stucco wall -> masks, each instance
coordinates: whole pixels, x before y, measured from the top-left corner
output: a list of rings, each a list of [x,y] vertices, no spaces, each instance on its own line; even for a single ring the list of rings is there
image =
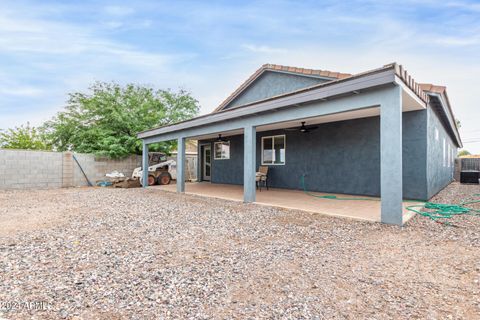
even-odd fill
[[[300,189],[300,178],[302,174],[306,174],[306,186],[308,190],[338,193],[379,196],[380,192],[380,117],[375,117],[322,124],[318,129],[307,134],[282,130],[257,133],[257,168],[261,163],[261,137],[278,134],[286,134],[286,164],[281,166],[269,166],[269,184],[273,187],[283,188]],[[403,117],[404,197],[415,199],[426,199],[427,194],[426,177],[426,113],[416,112],[404,113]],[[229,160],[212,160],[212,183],[243,184],[243,136],[229,137],[231,151]]]
[[[74,161],[71,152],[52,152],[21,150],[2,149],[0,152],[0,189],[56,188],[63,187],[81,186],[88,185],[78,166]],[[141,162],[141,156],[132,156],[119,160],[115,160],[98,158],[90,154],[75,154],[83,169],[92,183],[105,178],[105,174],[114,170],[122,172],[128,176],[132,174],[134,168],[140,166]]]
[[[457,149],[449,134],[448,134],[435,111],[430,106],[427,110],[428,131],[427,158],[427,170],[428,192],[428,199],[440,191],[453,180],[454,168],[454,157],[457,153]],[[450,157],[449,154],[449,145],[450,147]],[[444,151],[444,144],[445,146],[445,154]]]
[[[403,113],[403,125],[402,129],[403,145],[402,151],[403,159],[403,164],[402,168],[403,174],[403,192],[405,198],[424,200],[428,200],[427,181],[427,168],[426,164],[427,160],[427,110],[417,111]]]
[[[224,108],[227,109],[236,106],[242,105],[274,96],[281,94],[290,92],[327,81],[323,79],[276,72],[266,71],[251,85]]]

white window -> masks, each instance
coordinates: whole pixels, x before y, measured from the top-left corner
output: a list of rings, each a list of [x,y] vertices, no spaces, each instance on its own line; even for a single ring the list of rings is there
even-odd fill
[[[451,147],[449,143],[448,145],[448,167],[452,166],[451,165]]]
[[[447,160],[446,157],[447,156],[446,149],[446,141],[444,137],[443,142],[443,166],[446,167]]]
[[[214,159],[216,160],[220,160],[229,159],[230,157],[230,141],[222,141],[220,142],[215,142],[214,145]]]
[[[438,141],[439,139],[439,132],[438,128],[435,128],[435,140]]]
[[[284,165],[285,163],[286,139],[285,135],[278,135],[276,136],[262,137],[261,151],[262,161],[262,165]]]

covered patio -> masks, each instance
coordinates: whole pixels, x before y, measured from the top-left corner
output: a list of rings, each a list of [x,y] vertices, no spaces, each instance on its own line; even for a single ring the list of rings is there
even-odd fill
[[[404,112],[426,109],[426,97],[410,76],[396,63],[369,72],[329,82],[257,102],[202,116],[183,122],[142,132],[137,136],[143,140],[143,168],[148,167],[148,144],[176,139],[178,145],[177,168],[177,185],[158,187],[182,193],[187,192],[202,195],[271,205],[333,215],[400,225],[406,221],[409,215],[405,213],[403,195],[402,160],[402,117]],[[310,196],[299,190],[278,189],[262,192],[256,192],[256,184],[258,135],[269,130],[280,130],[298,125],[300,121],[306,121],[310,124],[323,124],[378,116],[380,121],[378,130],[379,162],[378,170],[379,194],[378,201],[360,200],[341,200],[321,199]],[[216,183],[189,184],[186,190],[185,177],[185,144],[187,140],[203,140],[221,136],[227,137],[236,135],[242,137],[241,150],[242,157],[241,162],[229,165],[225,170],[240,174],[238,185],[228,185]],[[370,178],[360,168],[355,174]],[[143,181],[147,181],[148,172],[144,170]],[[349,190],[338,190],[338,192],[348,194]],[[345,152],[350,147],[346,143]],[[360,192],[356,194],[370,194]]]
[[[307,193],[301,190],[297,190],[274,188],[269,188],[269,190],[264,189],[256,191],[256,204],[271,206],[280,208],[305,211],[311,213],[328,215],[367,221],[381,222],[381,203],[379,198],[353,195],[312,192]],[[243,186],[239,185],[223,184],[215,184],[207,182],[192,182],[185,184],[185,193],[189,194],[222,199],[233,201],[243,201]],[[171,192],[176,192],[176,183],[150,187],[153,189]],[[407,222],[414,214],[410,211],[406,210],[406,206],[411,205],[411,202],[404,201],[403,206],[403,223]],[[336,196],[338,199],[319,198],[326,195],[329,196]]]

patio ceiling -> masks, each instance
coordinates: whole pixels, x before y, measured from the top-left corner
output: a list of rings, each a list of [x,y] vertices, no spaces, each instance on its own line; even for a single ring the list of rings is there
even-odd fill
[[[257,132],[261,132],[266,131],[282,129],[296,127],[300,125],[302,121],[306,121],[308,125],[318,124],[332,122],[371,117],[380,115],[380,111],[379,107],[373,107],[371,108],[363,109],[333,114],[290,121],[270,124],[257,127]],[[198,140],[203,140],[217,138],[219,133],[224,137],[243,134],[243,129],[237,129],[239,130],[234,130],[215,133],[192,137],[189,139]]]
[[[301,123],[301,121],[305,121],[307,125],[312,125],[333,122],[364,118],[378,116],[380,115],[380,107],[372,107],[363,109],[337,113],[332,114],[289,121],[269,124],[267,125],[258,126],[256,131],[259,132],[298,127]],[[425,109],[425,105],[420,102],[407,90],[403,87],[402,92],[402,108],[403,112],[406,112]],[[197,140],[215,139],[220,134],[225,137],[243,134],[243,129],[238,129],[236,130],[231,130],[191,137],[188,139]]]

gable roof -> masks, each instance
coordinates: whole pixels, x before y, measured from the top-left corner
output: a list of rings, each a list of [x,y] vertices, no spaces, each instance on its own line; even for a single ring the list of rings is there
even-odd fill
[[[459,133],[458,128],[457,121],[453,112],[448,96],[447,91],[445,86],[437,85],[426,83],[419,83],[420,87],[424,93],[428,94],[431,98],[431,104],[434,108],[440,112],[441,121],[445,124],[448,129],[455,137],[458,143],[458,147],[463,147]]]
[[[342,73],[323,70],[314,69],[302,68],[272,64],[264,64],[258,69],[244,82],[229,96],[211,113],[217,112],[223,109],[231,102],[242,93],[245,89],[267,71],[279,72],[292,74],[311,77],[319,78],[323,78],[329,80],[344,79],[352,76],[352,74]]]

